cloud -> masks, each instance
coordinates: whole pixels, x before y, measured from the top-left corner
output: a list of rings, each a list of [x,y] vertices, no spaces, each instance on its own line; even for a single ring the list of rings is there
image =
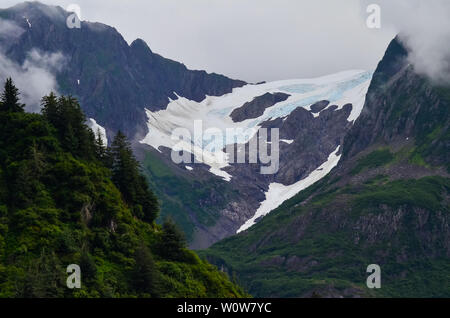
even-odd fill
[[[51,53],[46,52],[42,52],[36,49],[32,49],[27,55],[27,57],[23,64],[23,68],[26,69],[35,68],[44,69],[54,73],[61,71],[67,61],[67,60],[61,52]]]
[[[450,11],[450,0],[348,0],[344,1],[328,0],[156,0],[149,1],[135,0],[77,0],[84,20],[101,22],[115,27],[130,44],[136,38],[143,38],[153,51],[169,58],[183,62],[192,69],[203,69],[252,82],[293,78],[312,77],[349,69],[374,69],[383,55],[388,44],[397,33],[401,32],[401,38],[411,50],[410,59],[417,71],[439,81],[447,80],[449,64],[448,51],[450,20],[446,16]],[[371,3],[379,4],[382,9],[382,28],[374,30],[366,27],[367,7]],[[58,5],[66,9],[74,0],[40,0],[44,3]],[[2,7],[16,5],[20,0],[2,0]]]
[[[349,69],[374,69],[394,35],[389,29],[375,31],[368,29],[365,24],[366,15],[365,8],[361,8],[359,0],[194,0],[153,0],[149,1],[137,0],[76,0],[41,0],[41,2],[59,5],[65,9],[71,3],[76,3],[80,6],[83,20],[104,23],[115,27],[129,43],[138,38],[144,39],[153,51],[165,57],[185,63],[189,68],[221,73],[234,78],[255,82],[319,76]],[[2,0],[2,8],[17,4],[20,0]]]
[[[9,59],[4,55],[0,53],[0,80],[3,84],[7,77],[11,77],[21,92],[21,102],[27,105],[26,111],[37,112],[41,110],[40,101],[42,97],[48,94],[52,91],[57,93],[58,87],[54,72],[60,70],[66,61],[66,58],[60,53],[43,53],[34,49],[27,54],[27,57],[22,66]]]
[[[419,74],[425,75],[437,82],[442,83],[450,83],[450,19],[447,17],[450,12],[450,1],[446,0],[415,0],[401,1],[383,0],[379,2],[381,6],[382,18],[384,25],[393,26],[399,34],[401,40],[409,50],[409,60]]]
[[[0,18],[0,39],[8,40],[18,38],[25,32],[25,30],[11,21],[5,20]]]

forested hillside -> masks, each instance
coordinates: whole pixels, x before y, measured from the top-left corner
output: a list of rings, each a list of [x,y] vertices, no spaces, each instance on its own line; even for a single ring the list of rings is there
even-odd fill
[[[19,93],[12,80],[8,78],[0,102],[0,297],[234,297],[245,296],[244,292],[213,266],[199,259],[196,254],[186,249],[184,237],[172,221],[168,220],[161,226],[155,224],[159,209],[157,199],[149,188],[124,134],[119,132],[108,149],[85,124],[86,119],[76,99],[70,97],[49,95],[42,98],[42,114],[25,113],[19,98]],[[70,289],[66,287],[66,267],[70,264],[78,264],[81,269],[82,289]]]

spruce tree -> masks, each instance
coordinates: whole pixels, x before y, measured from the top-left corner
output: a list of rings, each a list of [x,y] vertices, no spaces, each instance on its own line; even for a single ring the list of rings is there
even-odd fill
[[[58,126],[59,113],[60,111],[58,100],[56,95],[52,92],[47,96],[43,97],[41,101],[41,105],[42,107],[41,112],[50,124],[51,123],[54,127]]]
[[[138,167],[139,165],[132,152],[131,146],[126,137],[120,130],[115,137],[111,147],[111,152],[112,158],[111,162],[113,175],[112,176],[113,181],[122,193],[123,193],[125,201],[132,204],[136,201],[136,188],[135,181],[138,177]]]
[[[62,96],[58,98],[52,92],[50,95],[46,96],[42,99],[42,113],[48,122],[55,127],[58,133],[58,138],[61,143],[64,150],[71,153],[76,157],[86,159],[92,159],[96,157],[95,134],[86,126],[86,118],[77,100],[70,96]]]
[[[100,129],[97,129],[97,131],[95,141],[95,146],[96,156],[99,161],[103,162],[105,159],[107,151],[106,150],[106,145],[104,144]]]
[[[18,283],[17,290],[18,294],[17,296],[25,298],[61,298],[64,294],[66,288],[64,270],[56,254],[52,251],[48,251],[43,247],[39,258],[30,263],[25,275],[24,280],[20,283]]]
[[[133,269],[132,275],[134,288],[139,292],[151,295],[153,297],[158,297],[159,295],[158,288],[159,290],[158,278],[158,274],[155,263],[153,257],[148,248],[148,247],[141,243],[136,250],[134,255],[135,265]]]
[[[183,261],[184,254],[182,249],[186,248],[186,240],[184,234],[170,217],[165,220],[163,224],[163,230],[162,235],[160,241],[158,245],[159,254],[165,258],[170,259],[176,261]]]
[[[0,99],[0,109],[1,111],[10,112],[24,112],[25,105],[20,103],[19,100],[19,92],[17,88],[14,84],[11,78],[8,78],[5,83],[4,87],[4,91],[1,96]]]
[[[142,215],[139,217],[143,220],[151,224],[158,217],[159,211],[159,205],[158,200],[153,191],[149,188],[147,179],[141,174],[138,176],[138,180],[136,180],[138,186],[137,197],[138,203],[142,208]]]
[[[33,177],[37,179],[37,178],[41,177],[45,167],[45,157],[43,153],[40,150],[34,139],[33,142],[29,149],[29,155],[31,163],[31,170],[33,174]]]
[[[157,217],[159,210],[158,202],[156,197],[148,186],[147,181],[140,171],[140,167],[139,163],[134,156],[129,142],[124,134],[119,131],[115,137],[109,150],[109,157],[108,161],[112,172],[112,178],[114,183],[119,189],[123,195],[124,199],[131,207],[135,216],[151,224]]]
[[[83,277],[89,280],[94,280],[96,276],[97,272],[97,268],[94,260],[90,253],[88,252],[87,248],[83,247],[81,252],[80,261],[80,268],[82,268],[83,272]]]

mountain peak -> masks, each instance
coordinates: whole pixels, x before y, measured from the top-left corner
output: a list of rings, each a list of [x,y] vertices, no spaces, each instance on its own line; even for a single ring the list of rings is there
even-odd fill
[[[6,18],[18,21],[25,18],[27,22],[36,25],[36,22],[43,22],[46,26],[49,23],[60,25],[65,27],[67,19],[72,13],[59,6],[49,5],[36,1],[31,2],[23,2],[9,8],[0,10],[6,12]],[[83,26],[88,27],[91,31],[98,32],[103,32],[108,31],[111,33],[119,33],[115,28],[105,24],[97,22],[91,22],[83,21]]]
[[[150,53],[152,53],[152,52],[150,48],[146,42],[140,38],[138,38],[132,42],[130,46],[130,47],[135,49],[137,50],[141,50],[146,51]]]
[[[53,74],[58,81],[59,92],[76,96],[89,117],[93,118],[111,134],[120,129],[132,139],[145,134],[147,127],[145,109],[165,109],[170,99],[175,98],[174,91],[181,96],[195,100],[202,100],[207,96],[218,96],[231,92],[233,88],[244,86],[244,82],[230,79],[226,77],[188,69],[181,63],[167,59],[152,52],[147,44],[141,39],[136,39],[130,46],[115,28],[102,23],[83,21],[80,29],[68,28],[65,20],[72,14],[57,6],[52,6],[36,2],[24,2],[13,7],[0,10],[2,18],[20,27],[24,31],[13,39],[0,39],[0,45],[6,56],[18,65],[22,65],[27,58],[29,52],[36,50],[43,54],[58,53],[65,57],[66,63],[57,74]]]
[[[387,49],[383,58],[379,63],[373,78],[372,85],[378,86],[385,82],[395,74],[396,74],[404,67],[408,64],[407,59],[408,51],[403,44],[397,35],[390,43]]]
[[[437,87],[427,78],[415,72],[413,65],[408,62],[408,51],[397,36],[390,44],[383,59],[379,64],[375,73],[366,98],[366,102],[362,114],[346,137],[343,151],[344,159],[356,155],[368,147],[378,145],[391,145],[395,142],[400,145],[413,141],[416,157],[422,161],[432,163],[436,165],[445,165],[447,160],[448,144],[447,140],[449,127],[448,114],[448,87]]]
[[[52,20],[57,21],[65,20],[68,14],[62,7],[58,6],[44,4],[40,2],[36,1],[26,1],[28,2],[23,2],[16,5],[5,10],[9,12],[17,14],[31,18],[44,15]]]

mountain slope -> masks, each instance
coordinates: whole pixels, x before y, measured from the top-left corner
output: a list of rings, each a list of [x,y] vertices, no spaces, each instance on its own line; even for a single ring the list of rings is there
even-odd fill
[[[153,180],[160,179],[159,188],[166,188],[165,194],[172,194],[165,203],[175,204],[176,197],[183,198],[187,203],[180,213],[172,213],[188,233],[192,233],[192,248],[204,248],[223,238],[234,234],[243,227],[249,227],[270,211],[269,204],[273,209],[301,189],[324,176],[339,160],[343,138],[360,114],[372,74],[364,71],[352,70],[318,78],[287,80],[235,88],[231,93],[218,97],[208,97],[200,103],[181,97],[170,102],[166,109],[157,111],[147,111],[149,132],[141,142],[140,160],[155,163],[143,165]],[[261,161],[265,145],[270,152],[276,141],[261,138],[262,129],[266,129],[270,138],[272,130],[279,132],[279,156],[271,163],[278,166],[270,173],[263,174],[261,169],[270,165]],[[184,162],[176,164],[171,161],[172,150],[178,147],[179,142],[171,136],[176,128],[190,133],[183,145],[184,151],[192,154],[196,161]],[[249,158],[250,144],[258,139],[260,135],[257,161],[250,163]],[[198,129],[205,132],[211,129],[219,130],[226,136],[211,140],[209,135],[197,136]],[[237,149],[235,153],[244,152],[245,160],[238,162],[235,154],[224,153],[230,146]],[[155,160],[148,160],[155,157],[160,158],[158,170]],[[254,107],[255,112],[247,112],[248,107]],[[153,152],[146,150],[149,146],[153,147]],[[164,179],[159,176],[164,169]]]
[[[58,92],[76,97],[90,120],[99,124],[101,129],[105,129],[108,141],[120,130],[130,138],[142,161],[151,155],[151,151],[146,147],[141,147],[138,142],[148,133],[146,109],[153,111],[165,109],[170,100],[182,96],[194,101],[200,102],[207,96],[219,96],[231,92],[233,88],[244,86],[245,82],[231,79],[221,75],[189,70],[182,64],[165,58],[151,51],[145,42],[139,39],[128,45],[121,35],[114,28],[100,23],[82,22],[80,29],[69,29],[66,25],[66,19],[70,14],[59,7],[45,5],[38,2],[26,2],[7,9],[0,9],[0,20],[14,26],[14,35],[0,32],[0,53],[20,66],[35,52],[40,56],[50,56],[57,53],[60,58],[57,66],[47,70],[56,77],[58,84]],[[205,196],[206,189],[199,195],[184,193],[179,193],[182,198],[181,204],[174,205],[173,191],[159,191],[166,188],[166,181],[152,178],[152,188],[159,193],[162,201],[162,216],[171,215],[182,225],[189,224],[183,227],[190,240],[195,226],[205,223],[203,208],[199,200],[208,200]],[[149,167],[154,171],[165,160],[155,153],[155,167]],[[179,179],[175,183],[195,183],[198,179],[188,175],[187,180]],[[0,74],[4,78],[10,74]],[[156,176],[149,172],[148,177]],[[211,180],[216,183],[221,180]],[[225,200],[219,204],[224,205]]]
[[[26,59],[28,54],[34,50],[51,53],[61,53],[66,61],[56,75],[61,94],[70,94],[78,98],[87,116],[93,118],[107,130],[108,137],[113,137],[118,130],[123,131],[130,139],[134,140],[144,136],[147,132],[145,108],[153,110],[164,109],[167,105],[170,98],[174,99],[177,94],[200,102],[207,95],[214,96],[231,92],[232,88],[243,86],[245,82],[232,80],[220,75],[188,70],[183,64],[164,58],[152,52],[145,42],[139,39],[129,45],[115,28],[99,23],[81,22],[81,28],[69,29],[66,24],[67,17],[71,14],[56,6],[49,6],[36,2],[24,2],[8,9],[0,10],[0,18],[14,24],[22,29],[23,33],[14,38],[0,39],[0,45],[6,56],[21,65]]]
[[[152,187],[162,201],[162,217],[170,215],[182,226],[193,248],[204,248],[221,239],[237,232],[245,223],[258,221],[268,210],[267,206],[260,207],[274,192],[281,193],[279,203],[293,194],[295,190],[317,178],[318,170],[337,149],[341,149],[343,138],[360,112],[371,74],[363,71],[349,71],[317,79],[284,81],[251,85],[219,75],[189,70],[182,64],[166,59],[151,51],[145,42],[139,39],[128,45],[116,29],[100,23],[82,22],[80,28],[69,29],[65,23],[69,13],[58,7],[45,5],[38,2],[27,2],[0,11],[0,19],[18,31],[12,37],[0,32],[0,53],[23,69],[32,55],[51,57],[56,53],[61,59],[47,71],[57,79],[59,93],[77,97],[93,126],[106,131],[106,140],[111,140],[119,129],[130,139]],[[279,128],[281,141],[280,171],[272,175],[260,175],[261,164],[218,164],[208,162],[192,165],[174,165],[170,159],[171,144],[160,143],[160,137],[169,138],[174,127],[186,125],[197,119],[202,119],[205,126],[247,128]]]
[[[446,297],[450,296],[450,181],[448,168],[450,107],[449,87],[437,85],[416,74],[406,59],[408,53],[396,38],[390,45],[373,78],[362,113],[345,138],[341,162],[328,176],[282,205],[249,230],[238,235],[220,242],[202,253],[209,260],[235,274],[254,296],[308,297],[312,296],[349,297],[363,296]],[[367,289],[366,284],[366,267],[371,264],[381,265],[382,289]]]
[[[94,134],[85,124],[85,118],[76,100],[72,98],[49,96],[44,99],[43,115],[25,113],[17,101],[17,93],[11,85],[0,101],[0,297],[239,297],[247,295],[213,266],[199,259],[197,255],[185,248],[183,239],[173,223],[167,221],[162,227],[154,223],[158,210],[156,202],[143,177],[139,174],[138,165],[124,136],[119,134],[114,140],[111,148],[105,149],[100,140],[95,141]],[[66,269],[70,264],[79,264],[81,272],[81,288],[69,289],[66,285],[67,274]]]
[[[256,223],[265,215],[295,193],[323,177],[341,159],[344,137],[360,114],[372,74],[364,71],[349,71],[314,79],[300,79],[253,85],[214,74],[189,70],[182,64],[166,59],[151,51],[145,42],[139,39],[128,45],[116,29],[99,23],[82,22],[80,29],[70,29],[65,25],[68,14],[61,8],[30,2],[0,11],[0,19],[7,21],[21,30],[16,36],[7,38],[0,32],[0,52],[20,66],[35,51],[42,55],[60,52],[62,59],[61,65],[51,71],[59,83],[59,92],[77,97],[92,123],[92,127],[104,128],[109,141],[119,129],[128,136],[152,188],[161,200],[161,221],[169,214],[182,227],[192,248],[205,248],[216,242]],[[280,169],[272,175],[261,175],[262,163],[246,164],[207,162],[174,165],[169,155],[174,145],[168,142],[175,127],[191,129],[192,121],[202,119],[205,127],[234,128],[277,128],[280,132]],[[372,133],[384,125],[383,119],[373,118],[374,125],[360,126],[361,132],[366,144],[374,142]],[[426,152],[441,152],[447,142],[445,138],[428,149],[417,147],[414,160],[421,163]],[[391,68],[388,63],[384,77],[389,78],[405,65],[399,64]],[[355,145],[347,147],[353,154],[368,146],[360,141]],[[249,140],[245,139],[240,147],[249,148]],[[445,118],[445,113],[433,113],[434,117]],[[400,46],[398,52],[390,51],[400,56],[405,53]],[[381,77],[373,83],[387,81]],[[402,127],[393,127],[391,134]],[[267,149],[273,149],[269,140]]]

